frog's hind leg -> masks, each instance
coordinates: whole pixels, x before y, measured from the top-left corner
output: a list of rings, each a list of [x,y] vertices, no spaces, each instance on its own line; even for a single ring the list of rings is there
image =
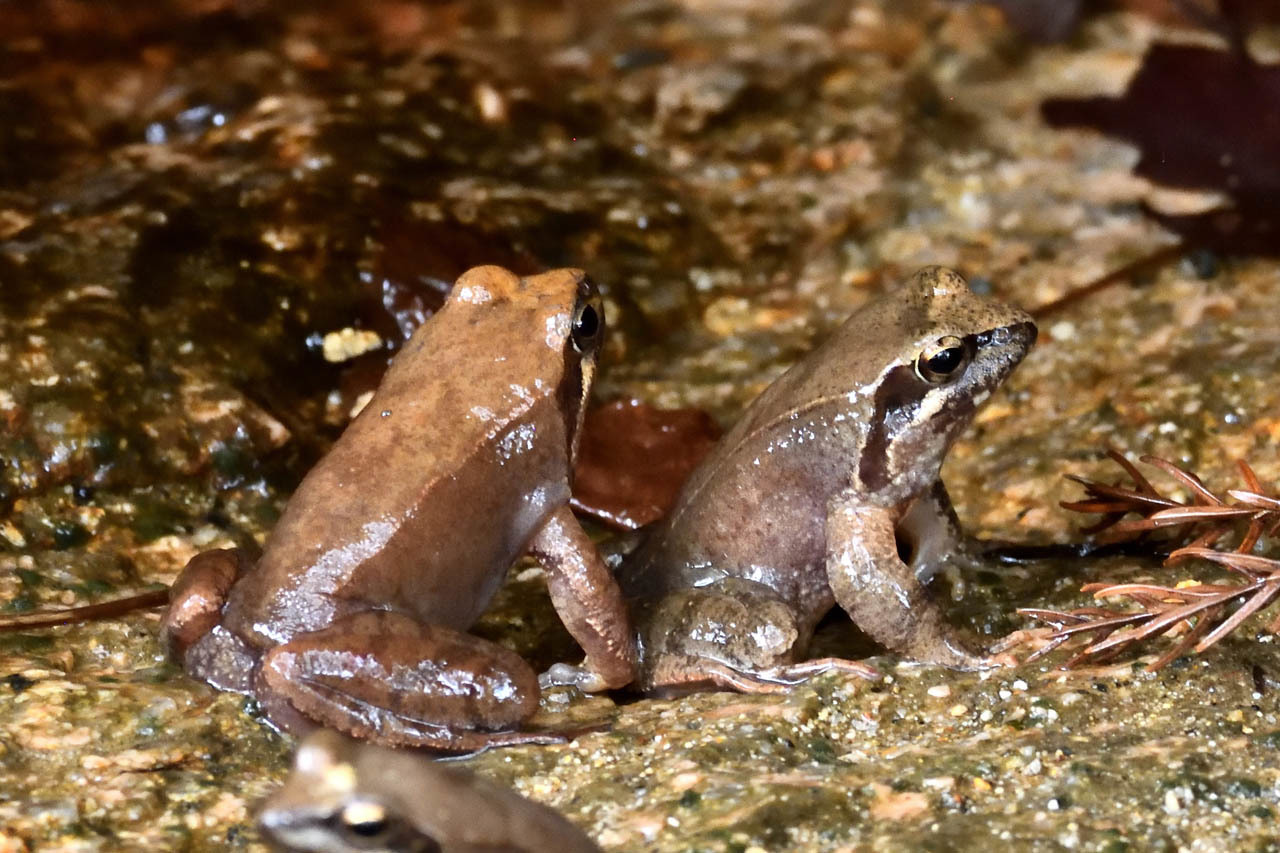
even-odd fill
[[[422,624],[403,614],[386,611],[364,611],[340,618],[327,628],[299,635],[265,654],[258,674],[255,693],[272,721],[289,730],[306,729],[304,721],[333,728],[356,737],[387,745],[471,752],[498,745],[563,741],[555,734],[514,731],[537,710],[539,694],[537,675],[519,655],[493,643],[446,627]]]
[[[746,693],[782,693],[813,676],[827,672],[841,672],[871,679],[880,678],[877,670],[860,662],[833,657],[796,662],[794,658],[806,647],[810,631],[799,625],[790,607],[765,585],[730,577],[709,586],[680,590],[667,595],[640,620],[646,627],[642,642],[644,653],[640,685],[648,692],[670,695],[710,688],[728,689]]]

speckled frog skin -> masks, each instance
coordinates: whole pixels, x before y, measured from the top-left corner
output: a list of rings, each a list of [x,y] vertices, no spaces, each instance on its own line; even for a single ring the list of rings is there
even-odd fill
[[[1027,313],[975,295],[957,273],[939,266],[921,269],[905,285],[859,309],[826,341],[767,388],[688,480],[673,509],[623,565],[618,575],[640,629],[642,688],[653,690],[718,686],[750,691],[774,691],[818,672],[837,669],[868,675],[875,672],[857,661],[802,659],[816,622],[837,602],[862,631],[892,651],[917,661],[964,669],[994,665],[947,623],[926,589],[927,580],[949,560],[965,559],[966,550],[938,473],[946,452],[979,407],[1022,359],[1035,340],[1036,329]]]
[[[212,551],[193,558],[177,581],[163,622],[167,643],[188,672],[218,687],[253,695],[275,724],[298,733],[319,724],[381,743],[464,751],[547,738],[513,730],[538,707],[539,680],[519,655],[464,632],[485,608],[514,560],[528,550],[545,565],[553,604],[588,654],[582,667],[558,667],[558,679],[592,690],[621,686],[634,678],[634,638],[619,589],[569,508],[571,464],[604,325],[600,299],[589,279],[579,270],[559,270],[523,279],[499,267],[479,267],[461,276],[441,310],[414,334],[394,360],[370,402],[300,484],[254,565],[242,551]]]
[[[258,817],[265,834],[282,849],[294,851],[420,853],[599,853],[599,847],[558,813],[459,768],[446,766],[420,755],[356,742],[330,731],[318,731],[303,741],[295,757],[293,771],[284,786],[267,799]]]

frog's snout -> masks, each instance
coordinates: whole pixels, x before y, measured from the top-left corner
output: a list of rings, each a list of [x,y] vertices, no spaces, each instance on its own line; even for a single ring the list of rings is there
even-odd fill
[[[1025,351],[1035,343],[1038,333],[1037,325],[1033,322],[1029,320],[1013,323],[984,332],[976,336],[976,343],[980,350],[992,346],[1002,348],[1013,346]]]

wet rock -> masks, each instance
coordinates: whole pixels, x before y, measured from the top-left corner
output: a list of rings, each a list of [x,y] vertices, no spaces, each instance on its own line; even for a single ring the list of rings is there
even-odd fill
[[[1067,45],[1011,51],[989,8],[945,2],[432,3],[325,3],[315,7],[183,0],[113,9],[76,2],[0,3],[0,598],[12,610],[78,603],[168,579],[196,549],[260,541],[299,476],[350,415],[339,373],[312,342],[337,329],[372,330],[388,343],[428,313],[456,268],[480,260],[586,267],[604,290],[612,333],[599,390],[667,408],[696,407],[729,424],[754,395],[859,304],[923,263],[953,263],[994,295],[1033,308],[1167,247],[1174,239],[1139,209],[1150,190],[1126,144],[1042,123],[1041,99],[1119,93],[1167,22],[1125,12],[1095,18]],[[876,660],[891,682],[816,681],[777,698],[708,693],[679,700],[584,699],[562,689],[544,697],[541,723],[612,724],[567,746],[503,750],[470,760],[482,772],[556,807],[613,850],[964,849],[991,841],[1111,850],[1157,844],[1250,849],[1275,836],[1275,644],[1245,635],[1151,676],[1125,662],[1062,674],[1049,662],[1012,672],[958,674]],[[1072,495],[1061,474],[1106,475],[1100,444],[1175,458],[1216,482],[1231,480],[1231,458],[1247,455],[1264,482],[1279,479],[1275,263],[1220,256],[1213,277],[1174,259],[1055,313],[1045,337],[951,455],[943,474],[967,524],[983,536],[1044,541],[1078,536],[1056,502]],[[0,638],[0,823],[4,843],[39,848],[261,849],[247,811],[285,773],[287,747],[235,696],[211,693],[162,660],[154,612],[115,622]],[[1072,562],[951,578],[949,619],[993,638],[1017,627],[1016,606],[1081,606],[1084,581],[1153,578],[1158,567],[1120,559],[1099,567]],[[539,571],[518,566],[480,629],[544,666],[577,654],[546,600]],[[875,653],[835,617],[816,631],[822,653]],[[381,349],[343,366],[375,372]]]

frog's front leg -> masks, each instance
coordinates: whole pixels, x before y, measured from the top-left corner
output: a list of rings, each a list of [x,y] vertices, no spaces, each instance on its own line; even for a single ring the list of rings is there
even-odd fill
[[[581,667],[558,663],[542,677],[543,686],[573,684],[588,692],[622,687],[635,679],[637,655],[634,632],[626,603],[614,577],[591,540],[567,506],[563,506],[551,516],[530,545],[530,552],[546,569],[549,595],[565,627],[587,653]]]
[[[831,500],[826,523],[828,582],[837,601],[860,629],[882,645],[915,660],[960,669],[987,668],[1001,663],[972,652],[958,630],[947,624],[939,606],[933,601],[914,568],[904,563],[898,553],[894,515],[890,510],[862,503],[849,491]]]
[[[512,731],[535,712],[540,694],[535,673],[517,654],[491,642],[441,626],[423,624],[406,615],[389,611],[364,611],[340,618],[324,629],[299,635],[266,653],[256,679],[255,694],[272,720],[292,731],[304,730],[314,722],[366,740],[387,745],[470,751],[517,743],[563,741],[562,737]]]

